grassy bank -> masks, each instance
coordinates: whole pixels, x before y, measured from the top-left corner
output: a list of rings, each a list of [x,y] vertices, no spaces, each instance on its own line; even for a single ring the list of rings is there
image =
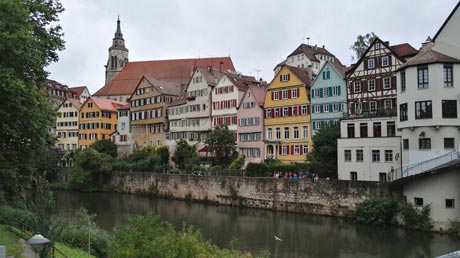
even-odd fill
[[[22,247],[19,241],[20,237],[14,233],[9,230],[10,226],[4,225],[0,225],[0,245],[6,246],[6,252],[7,250],[6,256],[12,256],[16,258],[22,258]]]

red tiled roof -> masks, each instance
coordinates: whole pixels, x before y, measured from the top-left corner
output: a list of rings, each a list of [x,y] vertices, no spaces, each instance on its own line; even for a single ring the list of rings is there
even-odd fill
[[[82,102],[81,104],[79,99],[67,98],[67,100],[71,102],[73,106],[79,110],[80,110],[80,109],[82,105]]]
[[[74,91],[79,97],[81,94],[86,89],[88,89],[87,86],[78,86],[76,87],[70,87],[69,89]]]
[[[304,53],[310,60],[314,61],[319,62],[319,61],[315,55],[318,54],[323,54],[335,57],[335,61],[333,62],[337,62],[341,64],[340,60],[327,50],[324,46],[322,47],[313,46],[305,44],[302,44],[290,54],[289,53],[288,57],[299,54]],[[276,66],[281,65],[284,63],[281,63]]]
[[[309,87],[311,85],[312,81],[310,78],[309,74],[308,76],[308,71],[304,68],[295,67],[287,65],[285,66],[294,73],[305,85]]]
[[[212,67],[216,70],[229,71],[235,71],[232,61],[230,57],[216,57],[214,58],[188,59],[160,60],[133,62],[128,62],[122,71],[114,78],[94,94],[94,96],[107,96],[130,95],[133,93],[139,81],[144,75],[158,80],[171,82],[180,84],[187,83],[195,67]],[[220,67],[222,63],[222,68]]]
[[[394,45],[390,47],[400,56],[404,58],[414,56],[418,53],[418,50],[417,50],[409,44],[407,43],[401,43],[403,44]]]
[[[124,110],[128,109],[129,111],[130,107],[130,103],[125,104],[127,105],[120,106],[119,105],[118,110]]]
[[[260,83],[253,77],[241,75],[231,74],[227,73],[226,75],[233,84],[241,91],[246,91],[250,85],[257,85]]]
[[[178,96],[180,95],[180,84],[176,83],[169,82],[158,80],[154,78],[149,78],[151,77],[143,76],[162,94]]]
[[[89,98],[93,101],[93,103],[96,105],[102,110],[116,112],[118,108],[118,107],[123,106],[127,104],[126,102],[115,101],[110,99],[94,97],[93,96]]]

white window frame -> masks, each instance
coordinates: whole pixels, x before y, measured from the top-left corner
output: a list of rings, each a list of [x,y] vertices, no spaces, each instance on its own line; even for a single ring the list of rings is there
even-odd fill
[[[304,155],[308,154],[309,150],[309,146],[307,145],[303,145],[303,153]]]
[[[286,146],[281,146],[281,155],[287,155],[287,152],[288,146],[284,145]]]
[[[284,89],[286,90],[282,90],[282,98],[283,100],[288,99],[288,90]]]
[[[369,58],[367,61],[368,69],[375,69],[375,59],[373,58]]]
[[[309,138],[308,131],[308,126],[302,126],[302,137],[303,139],[307,139]]]
[[[283,117],[288,117],[289,115],[289,108],[287,107],[283,107]]]
[[[314,108],[315,113],[320,113],[320,105],[315,105]]]
[[[295,139],[299,139],[300,135],[299,131],[299,127],[298,126],[294,126],[293,129],[293,138]]]
[[[387,56],[383,56],[382,59],[382,67],[388,67],[390,65],[389,62],[389,57]]]
[[[324,88],[322,89],[323,91],[323,97],[329,97],[329,93],[328,88]]]
[[[289,77],[288,74],[282,74],[281,77],[281,81],[284,82],[288,82],[289,81]]]
[[[339,94],[339,86],[334,86],[332,91],[332,95],[334,96],[338,96]]]
[[[279,91],[274,91],[274,100],[279,100]]]
[[[298,96],[298,89],[297,88],[293,88],[291,92],[291,98],[297,98]]]
[[[375,91],[376,89],[376,83],[375,79],[370,79],[372,80],[368,80],[368,91]]]
[[[307,115],[308,112],[307,111],[308,107],[306,105],[302,105],[304,106],[301,106],[301,115]]]
[[[377,101],[370,101],[369,104],[369,111],[372,112],[376,112],[378,109],[377,105]]]
[[[338,112],[339,108],[339,104],[338,103],[334,103],[333,106],[333,112]]]
[[[389,77],[384,77],[382,81],[383,83],[383,89],[391,89],[391,78]]]
[[[328,113],[329,111],[329,104],[324,104],[323,107],[323,111],[324,113]]]
[[[358,93],[361,92],[361,82],[359,81],[355,81],[354,84],[354,93]]]
[[[300,145],[294,145],[294,155],[300,155]]]

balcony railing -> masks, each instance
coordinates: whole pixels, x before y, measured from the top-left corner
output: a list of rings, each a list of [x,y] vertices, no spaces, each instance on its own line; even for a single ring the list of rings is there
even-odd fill
[[[397,114],[397,110],[395,109],[383,109],[383,110],[364,112],[363,112],[359,114],[344,114],[344,118],[347,119],[369,118],[388,117],[395,117]]]
[[[423,173],[438,167],[451,161],[460,159],[460,150],[454,150],[438,157],[432,159],[417,163],[405,166],[392,171],[388,173],[387,177],[388,181],[394,181],[403,178]]]

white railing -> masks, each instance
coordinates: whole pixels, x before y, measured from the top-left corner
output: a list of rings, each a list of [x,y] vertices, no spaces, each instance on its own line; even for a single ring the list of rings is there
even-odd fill
[[[454,150],[450,152],[429,160],[424,161],[399,168],[388,173],[388,181],[393,181],[410,176],[416,175],[425,172],[442,165],[454,160],[460,159],[460,150]]]

